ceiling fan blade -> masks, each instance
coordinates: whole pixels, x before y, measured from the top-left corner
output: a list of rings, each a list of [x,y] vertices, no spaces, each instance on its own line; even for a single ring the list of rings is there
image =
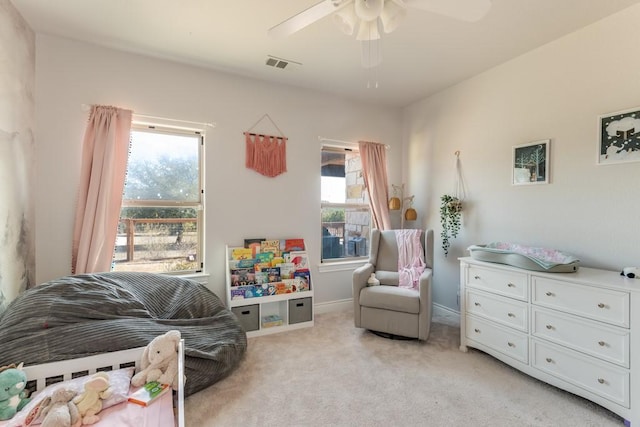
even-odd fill
[[[341,9],[354,1],[352,0],[324,0],[293,16],[268,30],[269,37],[277,38],[282,38],[288,36]]]
[[[405,0],[405,4],[409,7],[423,10],[446,16],[460,20],[470,22],[475,22],[481,20],[488,12],[491,7],[491,0]]]

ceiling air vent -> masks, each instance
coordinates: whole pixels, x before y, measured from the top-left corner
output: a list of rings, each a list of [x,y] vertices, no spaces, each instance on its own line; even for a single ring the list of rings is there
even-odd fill
[[[268,55],[265,63],[268,66],[280,69],[291,68],[294,66],[298,66],[302,65],[301,63],[269,55]]]

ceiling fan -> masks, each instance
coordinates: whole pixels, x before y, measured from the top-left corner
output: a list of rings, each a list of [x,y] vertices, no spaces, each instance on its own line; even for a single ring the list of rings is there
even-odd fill
[[[329,15],[333,14],[333,18],[343,32],[349,35],[356,34],[356,39],[362,42],[362,64],[367,68],[375,67],[381,63],[379,41],[381,37],[381,28],[384,33],[390,33],[396,29],[409,8],[420,9],[464,21],[471,22],[478,21],[484,17],[491,7],[491,0],[322,0],[309,8],[289,18],[268,30],[268,34],[275,39],[289,36],[300,30]]]

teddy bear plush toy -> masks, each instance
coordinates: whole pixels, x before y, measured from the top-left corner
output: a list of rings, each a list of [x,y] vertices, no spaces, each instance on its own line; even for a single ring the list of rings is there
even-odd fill
[[[21,363],[17,366],[14,364],[0,368],[0,420],[6,420],[10,419],[30,401],[25,395],[24,389],[26,385],[27,378],[22,369],[24,363]]]
[[[73,399],[82,420],[82,424],[93,424],[100,420],[98,414],[102,409],[102,400],[110,397],[113,391],[110,389],[109,376],[105,372],[98,372],[91,377],[84,385],[84,391]]]
[[[42,417],[42,427],[79,427],[82,422],[77,406],[73,402],[73,398],[77,395],[77,391],[61,388],[53,392],[51,396],[46,398],[45,402],[43,402]]]
[[[142,370],[134,375],[131,381],[132,385],[139,387],[151,381],[157,381],[164,384],[170,384],[174,390],[177,389],[178,383],[177,372],[178,374],[178,347],[181,337],[180,331],[176,330],[171,330],[164,334],[156,337],[144,348],[140,365]]]

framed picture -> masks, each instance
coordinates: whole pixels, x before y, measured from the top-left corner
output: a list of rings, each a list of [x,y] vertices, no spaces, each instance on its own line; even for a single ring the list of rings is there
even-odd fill
[[[513,147],[512,185],[521,185],[544,184],[549,183],[549,163],[550,139],[545,139]]]
[[[599,116],[598,156],[596,161],[600,165],[640,161],[640,107]]]

